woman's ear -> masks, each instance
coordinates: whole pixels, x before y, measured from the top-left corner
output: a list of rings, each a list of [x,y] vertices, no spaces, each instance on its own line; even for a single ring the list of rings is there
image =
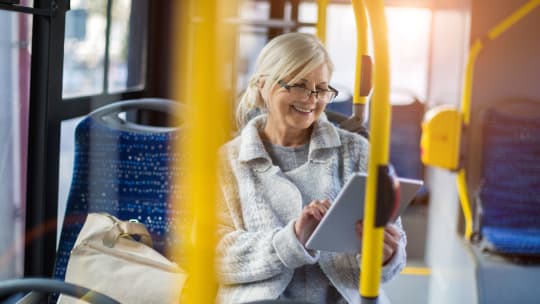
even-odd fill
[[[257,87],[261,96],[262,97],[264,102],[266,102],[267,96],[268,95],[263,93],[265,93],[265,90],[263,90],[265,83],[266,80],[264,76],[262,76],[258,79],[257,83]]]
[[[266,77],[263,76],[259,77],[259,78],[257,82],[257,86],[260,91],[262,91],[263,88],[265,84],[265,78]]]

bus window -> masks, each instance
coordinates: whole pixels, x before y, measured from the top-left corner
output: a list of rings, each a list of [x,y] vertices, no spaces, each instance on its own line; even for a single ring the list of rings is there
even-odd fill
[[[128,90],[142,89],[144,85],[146,37],[148,1],[136,1],[126,0],[116,1],[96,0],[92,1],[74,0],[71,4],[71,9],[66,14],[66,32],[64,51],[63,97],[67,98],[106,93],[116,93]],[[109,2],[111,7],[106,7]]]
[[[242,47],[237,48],[237,55],[238,69],[236,85],[237,85],[236,89],[238,93],[242,92],[247,86],[249,76],[252,75],[255,64],[256,56],[265,44],[267,41],[268,28],[263,26],[255,26],[248,23],[241,25],[239,32],[238,45]],[[245,1],[240,8],[240,18],[244,20],[255,20],[259,21],[268,19],[270,12],[270,6],[267,2]]]
[[[103,92],[104,65],[105,53],[107,17],[107,0],[86,1],[80,0],[71,1],[71,10],[66,12],[66,34],[64,48],[63,97],[72,97],[86,95],[99,94]]]
[[[137,89],[142,89],[144,85],[145,71],[145,65],[146,33],[148,19],[147,11],[148,1],[139,1],[123,0],[121,1],[113,1],[112,8],[110,40],[109,56],[108,87],[108,93],[113,93],[121,91]]]
[[[426,8],[388,7],[386,11],[388,23],[388,34],[392,73],[391,80],[392,89],[395,93],[391,97],[391,102],[395,104],[412,102],[411,96],[405,100],[396,96],[399,90],[404,89],[408,91],[420,100],[426,100],[427,95],[428,79],[429,49],[430,38],[431,10]]]
[[[2,223],[0,231],[0,279],[22,277],[23,273],[24,220],[26,193],[26,182],[29,100],[30,68],[31,16],[24,14],[5,11],[0,11],[0,28],[3,32],[0,36],[0,102],[2,109],[0,113],[0,137],[4,140],[0,150],[0,191],[2,197],[0,204],[0,223]]]
[[[399,95],[392,94],[392,103],[401,103],[414,101],[407,96],[403,97],[403,88],[421,100],[425,100],[427,92],[431,14],[431,10],[426,8],[394,7],[390,6],[386,8],[388,27],[388,36],[391,66],[391,83],[392,91],[399,91]],[[334,62],[335,68],[333,79],[335,85],[345,91],[343,93],[349,92],[349,96],[353,89],[356,49],[356,27],[353,10],[351,4],[329,4],[327,18],[327,47]],[[317,18],[317,10],[316,3],[300,3],[299,22],[315,22]],[[315,33],[313,28],[304,27],[299,30],[304,32]]]
[[[316,24],[317,20],[317,7],[316,3],[306,2],[301,2],[299,5],[299,10],[298,21],[301,23],[311,23]],[[314,27],[308,27],[304,26],[299,28],[299,31],[312,34],[316,34],[316,28]]]

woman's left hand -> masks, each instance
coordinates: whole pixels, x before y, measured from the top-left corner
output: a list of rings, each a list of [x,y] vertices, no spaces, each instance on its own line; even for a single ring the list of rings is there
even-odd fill
[[[383,265],[387,264],[391,259],[398,248],[399,242],[401,237],[399,232],[396,227],[392,224],[387,224],[384,230],[383,257]],[[363,221],[359,220],[356,224],[356,233],[360,241],[362,241]]]

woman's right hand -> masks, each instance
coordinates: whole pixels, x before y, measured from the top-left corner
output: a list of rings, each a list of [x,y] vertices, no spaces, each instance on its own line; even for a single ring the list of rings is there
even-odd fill
[[[300,243],[305,246],[305,244],[324,215],[330,207],[330,201],[326,199],[327,200],[314,200],[308,205],[304,207],[300,216],[296,221],[294,227],[296,236]]]

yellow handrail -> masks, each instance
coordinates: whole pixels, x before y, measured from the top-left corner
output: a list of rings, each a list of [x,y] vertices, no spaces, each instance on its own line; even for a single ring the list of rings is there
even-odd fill
[[[366,189],[363,232],[363,237],[360,292],[362,299],[377,299],[380,283],[382,260],[384,227],[375,227],[375,219],[377,199],[378,170],[380,166],[387,165],[389,156],[388,154],[390,122],[391,115],[389,98],[390,86],[390,74],[389,55],[387,37],[387,27],[383,0],[371,0],[366,2],[372,32],[374,51],[374,78],[375,82],[370,117],[370,144],[367,185]]]
[[[461,109],[464,116],[464,123],[467,127],[470,121],[470,107],[471,101],[470,101],[472,89],[472,84],[474,73],[474,68],[477,58],[483,47],[483,42],[478,38],[473,44],[469,52],[466,65],[462,96]],[[533,10],[540,5],[540,0],[531,0],[519,8],[513,13],[488,31],[487,36],[489,40],[494,40],[526,16]]]
[[[472,46],[469,52],[466,65],[465,71],[464,82],[461,101],[461,111],[463,115],[463,123],[468,126],[470,119],[470,107],[471,101],[472,83],[474,72],[475,63],[478,55],[483,48],[483,44],[480,40],[476,40]]]
[[[216,229],[215,206],[218,186],[217,175],[217,150],[223,143],[230,127],[230,107],[231,101],[227,99],[224,71],[225,66],[224,49],[228,46],[217,42],[227,27],[223,26],[219,0],[174,1],[175,13],[183,19],[175,24],[174,54],[179,57],[175,62],[175,70],[173,74],[173,97],[190,105],[180,114],[185,124],[189,127],[182,130],[184,139],[176,145],[183,161],[180,165],[185,173],[177,183],[182,190],[182,201],[175,202],[175,208],[193,216],[193,220],[180,225],[190,224],[191,228],[183,237],[184,248],[175,248],[174,254],[187,262],[184,266],[188,274],[188,283],[183,299],[187,303],[214,303],[216,294],[212,290],[216,285],[214,261],[216,238],[215,233]],[[232,5],[229,0],[225,5]]]
[[[326,42],[326,32],[327,12],[327,8],[329,0],[318,0],[317,3],[317,17],[316,32],[317,36],[322,43],[325,44]]]
[[[360,90],[361,84],[366,79],[362,79],[362,58],[368,54],[368,30],[367,32],[368,24],[364,0],[352,0],[352,4],[355,16],[356,26],[357,41],[355,78],[353,100],[353,104],[366,104],[367,96],[361,96]]]
[[[538,6],[540,5],[540,0],[531,0],[519,8],[513,13],[502,21],[496,26],[491,29],[488,33],[488,38],[492,40],[496,39],[500,35],[520,20],[527,15]]]
[[[474,69],[476,60],[484,45],[481,39],[476,39],[469,52],[466,64],[461,100],[461,110],[463,117],[463,124],[466,128],[470,122],[471,104],[472,86],[474,74]],[[487,38],[490,40],[494,40],[540,5],[540,0],[531,0],[519,8],[513,13],[488,31]],[[461,168],[456,176],[456,180],[460,202],[465,220],[465,239],[471,239],[473,223],[471,207],[466,179],[466,170]]]
[[[465,223],[465,239],[470,240],[472,235],[473,227],[473,221],[472,217],[471,204],[467,193],[466,178],[466,174],[465,169],[460,169],[457,174],[456,178],[457,182],[458,194],[460,198],[460,204],[462,208],[462,211],[464,215]]]

